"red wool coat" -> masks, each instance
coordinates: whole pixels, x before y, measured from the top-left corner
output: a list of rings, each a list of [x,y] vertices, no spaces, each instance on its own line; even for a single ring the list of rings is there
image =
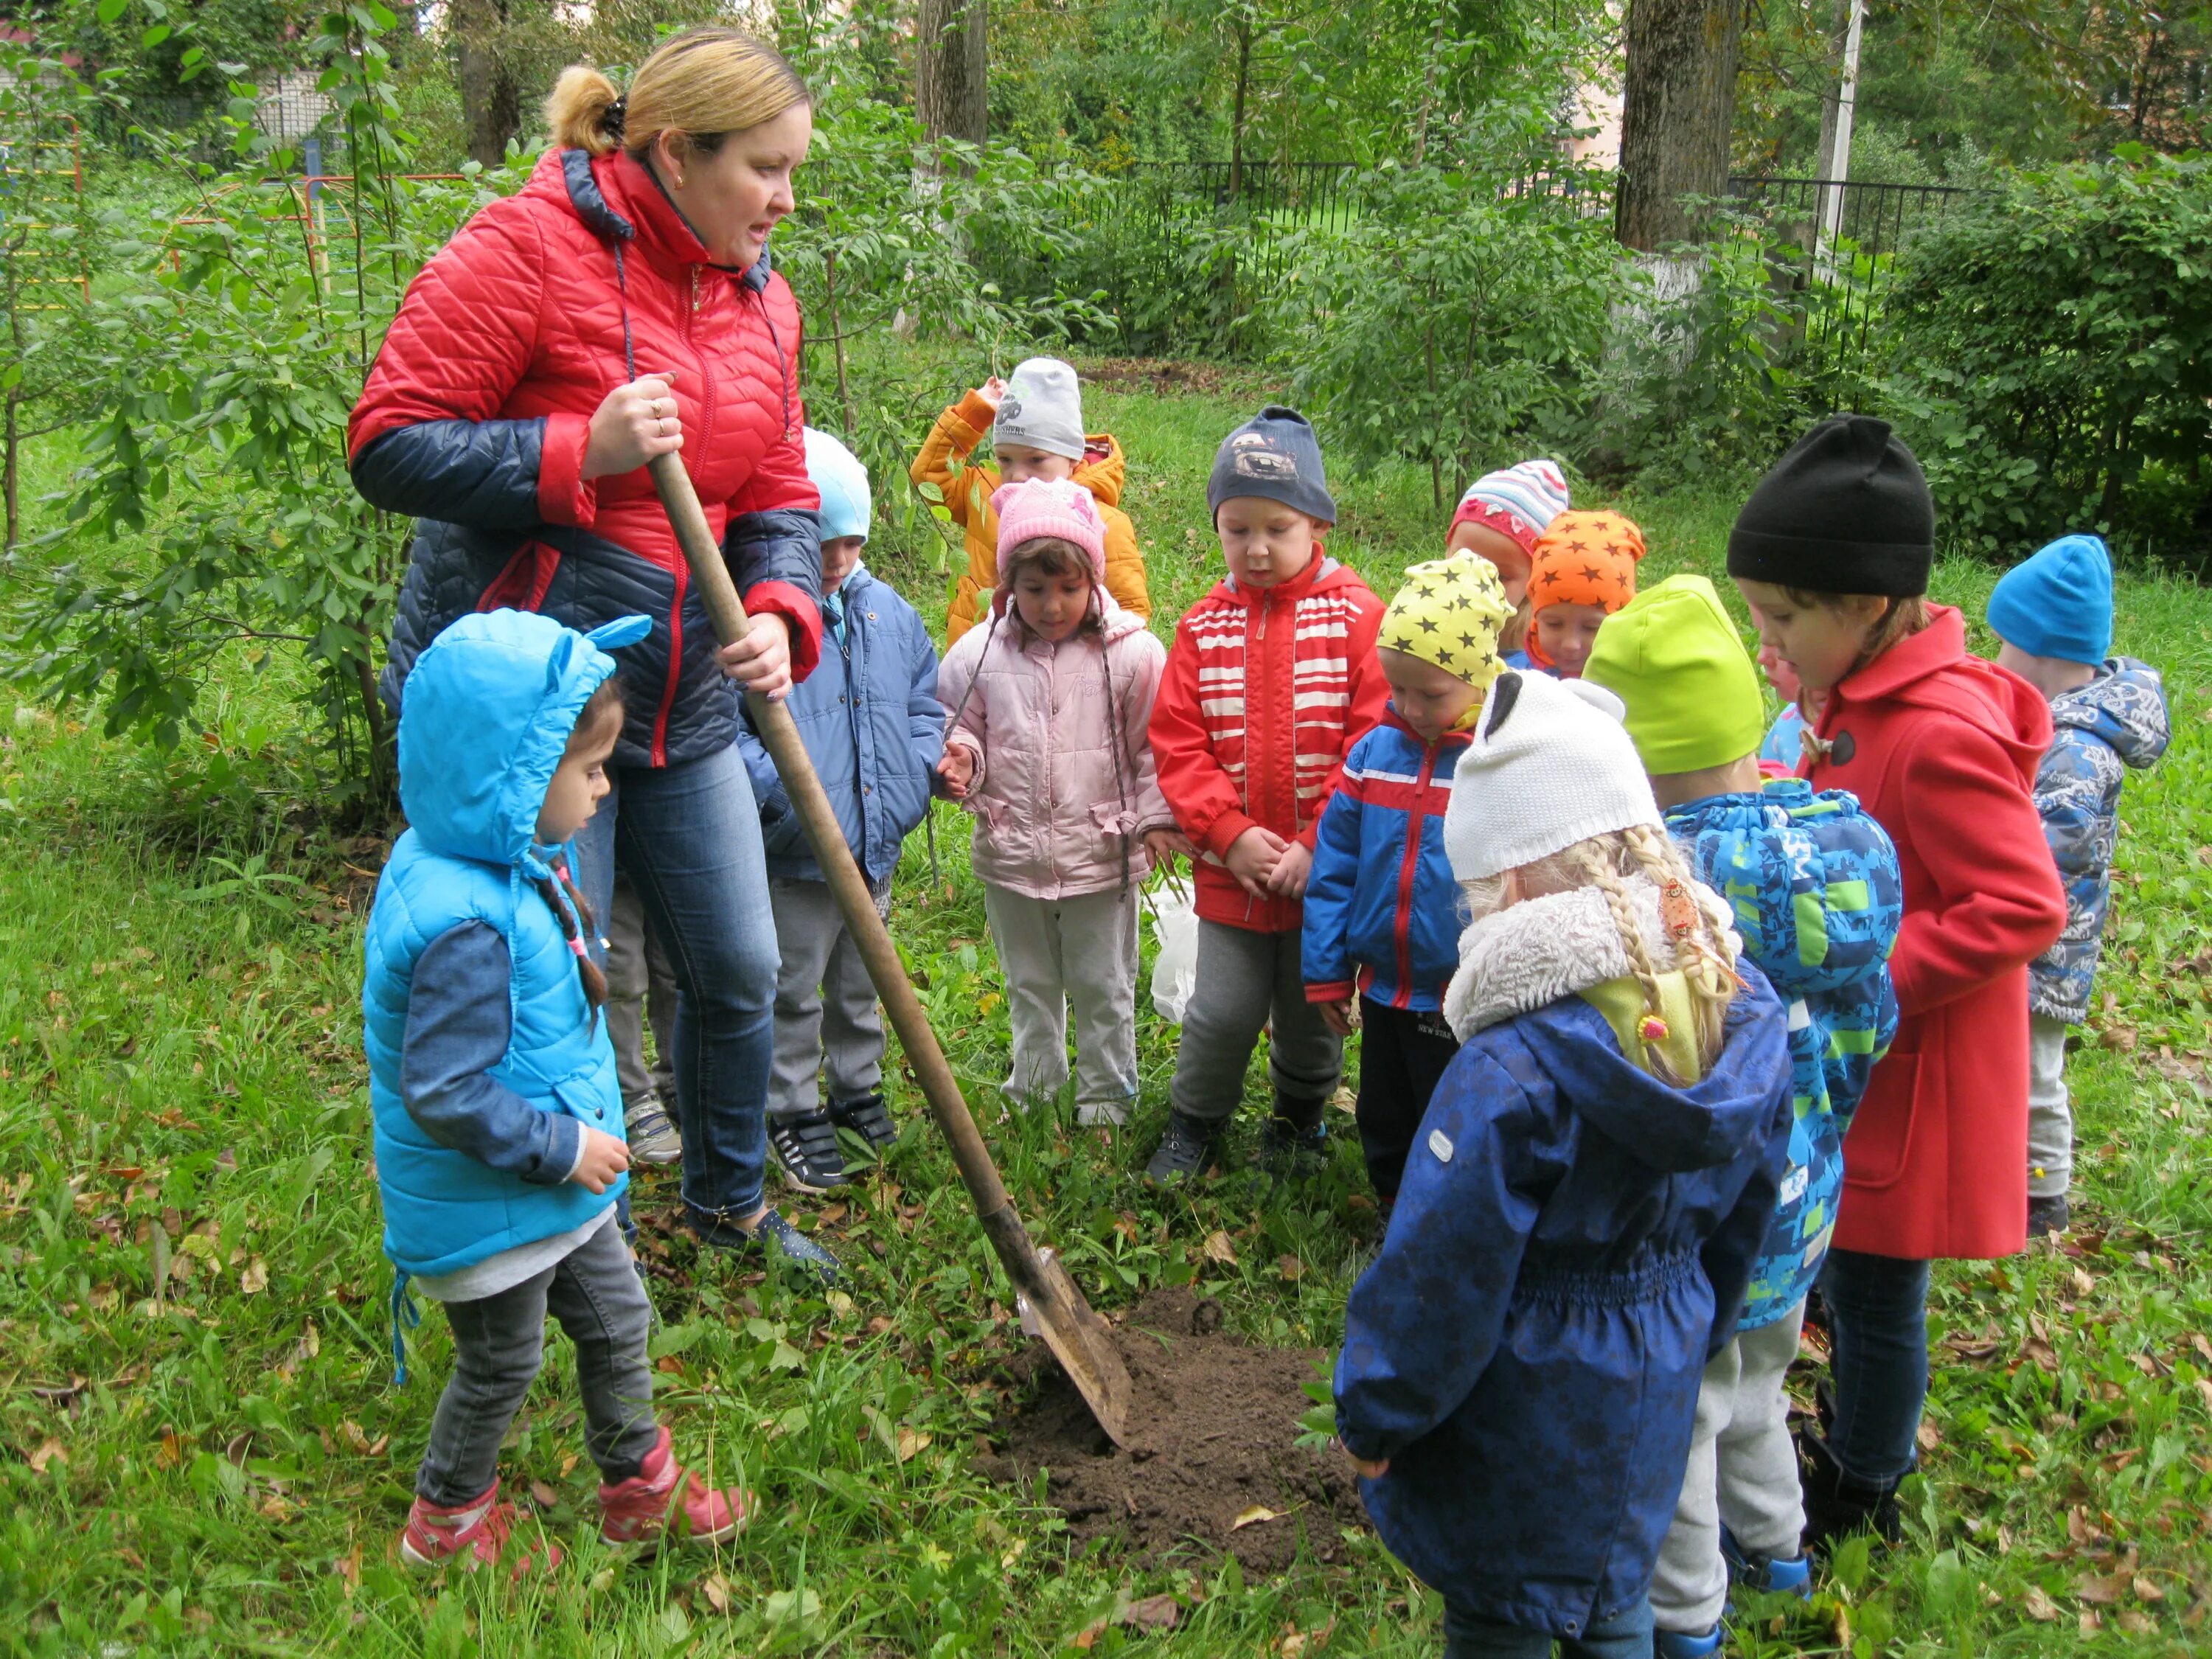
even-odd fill
[[[1845,1187],[1833,1243],[1838,1248],[1899,1258],[1991,1258],[2020,1251],[2027,1238],[2027,964],[2054,942],[2066,919],[2063,895],[2030,790],[2053,728],[2045,699],[2016,676],[1966,653],[1964,621],[1956,608],[1937,606],[1933,623],[1846,678],[1827,698],[1816,732],[1829,751],[1805,769],[1816,787],[1852,790],[1894,840],[1901,865],[1905,911],[1891,964],[1902,1021],[1889,1054],[1876,1068],[1844,1140]]]

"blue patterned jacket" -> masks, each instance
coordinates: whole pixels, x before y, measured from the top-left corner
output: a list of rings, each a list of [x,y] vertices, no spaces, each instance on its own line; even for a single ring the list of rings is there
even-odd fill
[[[1894,1036],[1899,1015],[1887,964],[1902,916],[1902,886],[1897,854],[1887,834],[1849,792],[1814,792],[1809,783],[1795,778],[1771,781],[1761,792],[1725,794],[1683,804],[1667,813],[1668,825],[1698,878],[1729,901],[1747,953],[1789,1007],[1795,1115],[1788,1170],[1740,1323],[1753,1329],[1782,1317],[1806,1295],[1826,1255],[1844,1182],[1844,1133],[1872,1070]]]
[[[2168,716],[2158,671],[2138,659],[2114,656],[2100,666],[2095,679],[2051,701],[2055,736],[2038,770],[2033,795],[2066,893],[2067,921],[2058,939],[2030,969],[2030,1008],[2038,1015],[2071,1024],[2087,1017],[2108,904],[2111,870],[2118,832],[2118,806],[2126,770],[2148,769],[2163,755],[2169,740]]]

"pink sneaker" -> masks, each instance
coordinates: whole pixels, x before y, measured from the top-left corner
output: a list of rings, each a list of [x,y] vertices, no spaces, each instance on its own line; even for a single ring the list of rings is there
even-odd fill
[[[667,1537],[694,1543],[720,1543],[735,1535],[750,1520],[746,1494],[735,1487],[708,1491],[672,1457],[670,1431],[663,1425],[654,1445],[642,1461],[641,1474],[599,1490],[603,1512],[602,1539],[609,1544],[657,1546]]]
[[[514,1504],[497,1502],[497,1480],[475,1501],[452,1507],[434,1505],[417,1495],[399,1540],[400,1555],[407,1566],[419,1571],[434,1571],[457,1558],[463,1558],[469,1571],[499,1563],[504,1554],[517,1516]],[[562,1553],[547,1540],[542,1557],[526,1550],[513,1560],[512,1575],[518,1579],[535,1570],[550,1571],[560,1565]]]

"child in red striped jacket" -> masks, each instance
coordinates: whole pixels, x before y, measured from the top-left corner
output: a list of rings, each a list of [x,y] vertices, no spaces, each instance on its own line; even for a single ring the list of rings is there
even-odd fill
[[[1180,620],[1149,726],[1159,783],[1179,828],[1146,836],[1157,854],[1178,852],[1194,858],[1200,927],[1196,988],[1186,1011],[1167,1132],[1146,1169],[1155,1182],[1182,1181],[1203,1173],[1239,1100],[1253,1044],[1268,1026],[1274,1108],[1263,1142],[1262,1160],[1287,1170],[1319,1161],[1322,1112],[1341,1074],[1341,1040],[1305,997],[1301,960],[1302,905],[1317,827],[1352,743],[1381,720],[1390,692],[1375,652],[1383,605],[1357,574],[1325,555],[1320,539],[1336,518],[1313,429],[1296,410],[1269,405],[1224,441],[1208,483],[1208,499],[1229,575]]]

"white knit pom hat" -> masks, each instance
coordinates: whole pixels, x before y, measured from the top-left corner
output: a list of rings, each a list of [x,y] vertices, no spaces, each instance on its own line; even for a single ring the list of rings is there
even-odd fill
[[[1444,829],[1444,847],[1455,880],[1480,881],[1537,861],[1590,837],[1643,824],[1663,829],[1664,822],[1623,719],[1625,706],[1611,692],[1587,680],[1563,681],[1534,672],[1504,675],[1493,684],[1473,740],[1457,760]]]
[[[1026,447],[1080,463],[1087,452],[1077,371],[1061,360],[1041,357],[1027,359],[1013,370],[996,410],[993,442]]]

